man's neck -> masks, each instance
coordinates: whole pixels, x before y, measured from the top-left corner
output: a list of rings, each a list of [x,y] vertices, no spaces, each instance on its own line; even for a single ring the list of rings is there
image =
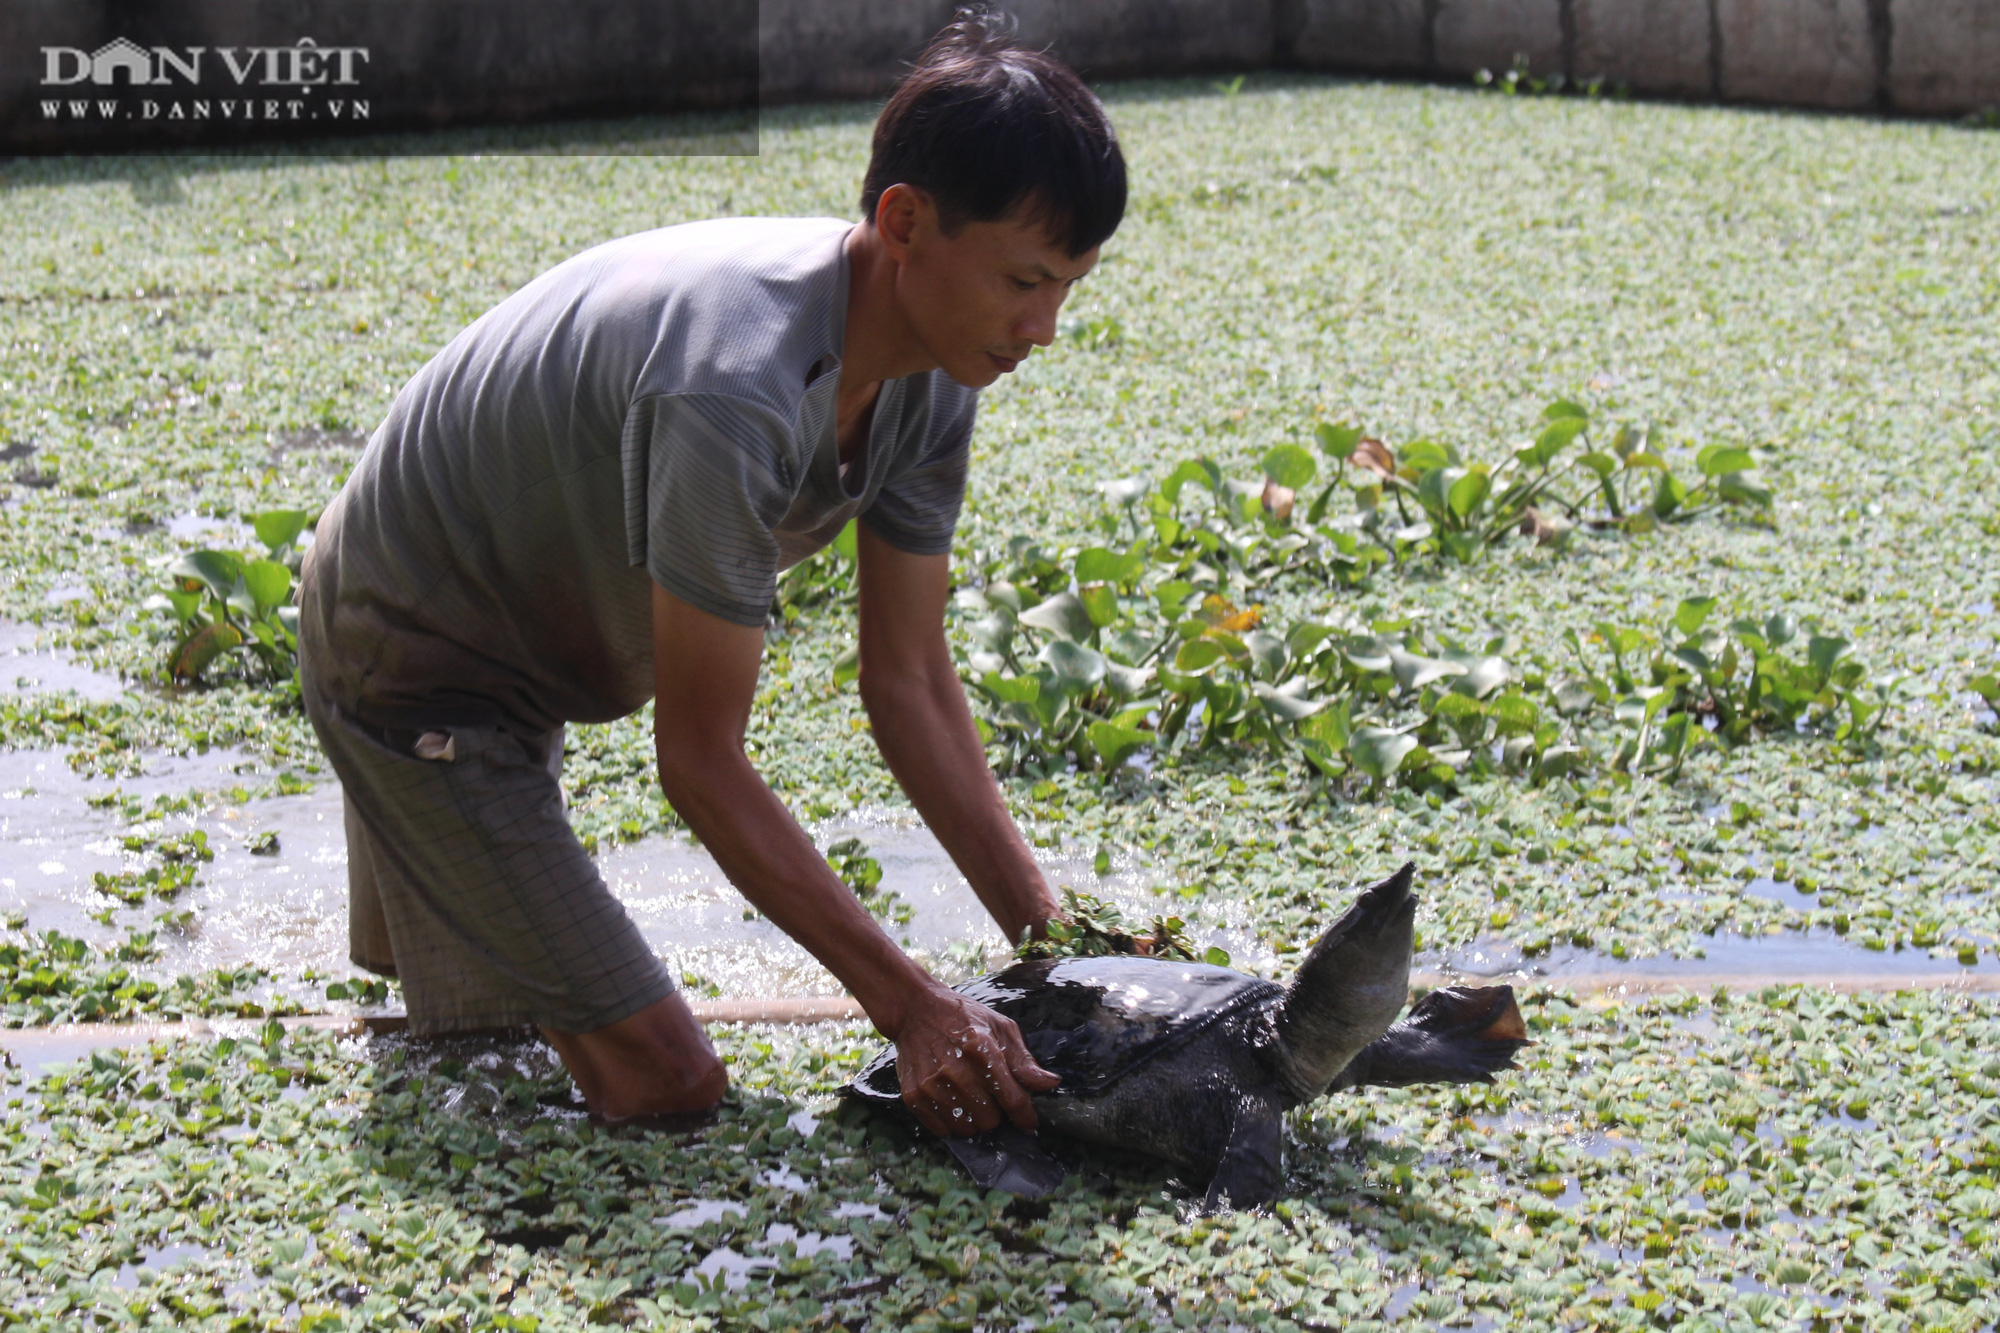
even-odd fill
[[[896,298],[897,265],[884,249],[874,226],[863,222],[849,233],[846,244],[850,281],[843,337],[841,378],[837,396],[837,409],[843,417],[872,401],[882,381],[935,369],[937,365],[916,339]]]

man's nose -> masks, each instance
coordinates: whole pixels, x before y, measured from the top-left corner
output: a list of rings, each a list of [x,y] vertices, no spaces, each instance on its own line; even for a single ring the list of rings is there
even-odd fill
[[[1065,293],[1057,292],[1050,298],[1037,301],[1015,330],[1016,335],[1038,346],[1046,348],[1052,344],[1056,335],[1057,317]]]

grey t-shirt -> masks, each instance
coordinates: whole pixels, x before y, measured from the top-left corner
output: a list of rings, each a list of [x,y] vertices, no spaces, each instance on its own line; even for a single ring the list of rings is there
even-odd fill
[[[627,715],[652,696],[651,588],[654,582],[706,612],[742,625],[764,625],[780,571],[827,544],[856,515],[893,547],[923,555],[948,552],[961,503],[976,394],[937,371],[883,383],[862,454],[841,474],[834,414],[848,286],[847,223],[828,219],[728,219],[660,229],[600,245],[545,273],[468,327],[404,386],[342,491],[319,522],[304,576],[302,638],[312,686],[359,719],[387,728],[504,724],[534,731]]]

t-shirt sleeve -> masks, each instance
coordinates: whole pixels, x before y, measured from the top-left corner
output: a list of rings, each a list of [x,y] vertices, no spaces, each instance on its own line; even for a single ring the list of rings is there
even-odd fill
[[[914,555],[949,554],[964,498],[976,399],[968,394],[961,410],[924,454],[902,472],[888,478],[867,510],[860,520],[891,546]]]
[[[749,401],[717,394],[675,394],[643,397],[629,411],[622,440],[628,561],[643,566],[658,585],[703,611],[746,626],[764,626],[774,597],[780,553],[773,531],[788,509],[797,486],[791,435],[773,412]]]

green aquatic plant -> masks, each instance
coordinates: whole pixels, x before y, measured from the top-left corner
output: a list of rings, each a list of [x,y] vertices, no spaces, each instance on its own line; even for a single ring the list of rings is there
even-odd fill
[[[221,968],[160,982],[137,975],[132,967],[156,958],[155,932],[132,929],[116,945],[96,945],[57,930],[33,933],[11,926],[13,938],[0,940],[0,1024],[10,1027],[43,1026],[56,1023],[125,1021],[144,1017],[221,1016],[249,1017],[300,1012],[298,1004],[265,992],[271,975],[259,967]]]
[[[883,873],[879,860],[870,855],[868,845],[859,837],[847,837],[828,846],[826,857],[835,874],[853,891],[866,909],[879,920],[905,926],[914,918],[914,909],[897,891],[881,888]]]
[[[1883,687],[1865,688],[1868,668],[1852,655],[1852,642],[1839,636],[1808,632],[1802,659],[1788,652],[1803,629],[1793,614],[1780,611],[1760,620],[1738,618],[1722,630],[1708,623],[1719,599],[1708,596],[1683,599],[1662,634],[1601,622],[1587,639],[1573,630],[1564,635],[1581,670],[1556,686],[1557,703],[1568,713],[1606,705],[1633,734],[1619,746],[1611,761],[1613,768],[1677,772],[1694,746],[1712,739],[1734,746],[1766,733],[1812,731],[1858,747],[1881,731],[1890,695]],[[1585,642],[1597,644],[1602,653],[1589,652]]]
[[[1696,478],[1690,483],[1675,472],[1645,424],[1595,428],[1586,408],[1564,399],[1545,407],[1538,435],[1496,464],[1469,459],[1454,445],[1418,439],[1395,449],[1352,426],[1319,425],[1314,434],[1340,470],[1308,514],[1315,522],[1352,467],[1361,482],[1354,489],[1358,505],[1371,516],[1367,531],[1384,532],[1385,502],[1394,506],[1399,526],[1385,530],[1393,549],[1441,553],[1466,564],[1515,533],[1560,550],[1577,524],[1642,532],[1663,524],[1680,524],[1728,505],[1768,522],[1773,509],[1773,493],[1749,478],[1757,463],[1747,448],[1708,444],[1694,454]],[[1311,480],[1315,464],[1307,451],[1293,445],[1290,465],[1303,484]]]
[[[177,684],[198,684],[218,661],[231,657],[247,662],[252,676],[269,680],[293,679],[296,675],[298,615],[290,600],[302,556],[297,542],[309,525],[307,513],[297,510],[272,510],[251,515],[252,528],[266,549],[262,557],[210,549],[185,552],[166,567],[173,586],[147,600],[148,608],[169,611],[179,628],[168,661],[168,675]]]
[[[1177,916],[1157,915],[1147,927],[1128,922],[1118,904],[1070,886],[1062,890],[1062,914],[1048,922],[1042,936],[1026,935],[1016,948],[1016,957],[1024,960],[1117,955],[1137,955],[1204,962],[1227,967],[1230,954],[1218,947],[1199,948],[1187,938],[1185,922]]]

